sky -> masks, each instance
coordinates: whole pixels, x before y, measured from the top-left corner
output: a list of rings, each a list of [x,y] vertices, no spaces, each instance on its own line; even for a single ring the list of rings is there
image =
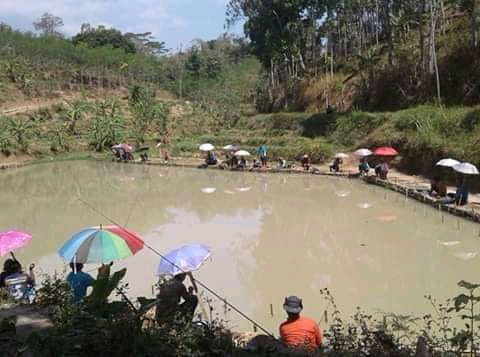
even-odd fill
[[[62,18],[65,26],[60,31],[69,36],[79,33],[81,23],[89,23],[96,26],[100,25],[117,28],[123,32],[132,32],[137,33],[150,31],[157,39],[166,43],[167,48],[176,51],[189,46],[196,39],[208,40],[213,39],[225,32],[225,10],[228,0],[0,0],[0,22],[4,22],[17,29],[34,31],[32,23],[46,11]],[[242,26],[238,25],[229,32],[236,34],[242,34]]]

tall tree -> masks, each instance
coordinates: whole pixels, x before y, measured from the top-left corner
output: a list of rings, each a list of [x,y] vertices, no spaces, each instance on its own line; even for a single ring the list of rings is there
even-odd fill
[[[138,53],[153,55],[163,55],[169,51],[166,47],[165,42],[159,41],[153,36],[151,32],[145,32],[143,33],[126,33],[125,35],[135,46],[137,54]]]
[[[35,30],[40,32],[45,35],[52,36],[63,36],[57,29],[64,26],[62,18],[46,12],[39,18],[33,23]]]
[[[83,24],[80,32],[72,38],[72,43],[75,45],[82,44],[92,48],[108,46],[121,49],[128,53],[135,53],[136,51],[134,43],[126,36],[124,35],[118,30],[111,28],[107,28],[103,26],[98,26],[96,29],[87,24]]]

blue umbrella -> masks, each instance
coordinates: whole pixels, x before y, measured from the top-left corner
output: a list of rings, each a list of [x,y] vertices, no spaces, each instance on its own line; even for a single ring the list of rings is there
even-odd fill
[[[205,260],[209,258],[211,254],[210,250],[207,246],[199,244],[193,244],[189,245],[186,245],[173,250],[163,256],[157,269],[156,274],[157,276],[166,275],[176,275],[182,273],[190,272],[199,269]]]

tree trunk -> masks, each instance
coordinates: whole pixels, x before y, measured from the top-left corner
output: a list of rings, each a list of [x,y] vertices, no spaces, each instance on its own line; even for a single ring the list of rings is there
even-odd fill
[[[424,24],[423,19],[425,11],[425,0],[420,0],[419,2],[418,13],[418,20],[419,42],[420,64],[421,71],[422,77],[425,72],[425,43]]]
[[[478,43],[477,34],[477,23],[476,18],[478,5],[477,2],[479,0],[472,0],[473,4],[472,5],[472,9],[470,21],[471,23],[471,35],[472,47],[475,48],[477,47],[477,41]]]
[[[437,62],[436,45],[436,40],[435,35],[436,37],[437,5],[437,0],[432,0],[431,7],[431,27],[430,31],[431,43],[432,67],[433,71],[435,75],[436,87],[436,92],[437,96],[438,104],[441,104],[441,95],[440,82],[438,66]]]
[[[380,27],[378,12],[379,12],[378,7],[378,0],[375,0],[375,40],[377,43],[377,47],[379,43],[378,38],[378,30]],[[424,1],[426,0],[422,0]]]

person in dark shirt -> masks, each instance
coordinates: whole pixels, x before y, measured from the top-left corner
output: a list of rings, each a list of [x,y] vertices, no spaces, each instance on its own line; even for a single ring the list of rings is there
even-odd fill
[[[5,280],[9,275],[14,274],[14,265],[15,261],[14,260],[9,258],[4,263],[3,270],[0,274],[0,288],[5,288]]]
[[[82,271],[84,265],[80,263],[70,263],[70,268],[73,270],[68,275],[66,279],[67,282],[70,286],[72,290],[75,303],[76,302],[81,302],[86,296],[88,287],[92,286],[95,280],[91,275]]]
[[[198,291],[195,282],[191,273],[182,273],[165,282],[160,285],[160,291],[157,297],[158,301],[156,308],[156,320],[160,323],[167,323],[173,321],[177,313],[180,313],[185,320],[191,320],[198,303],[198,297],[193,293]],[[184,284],[184,281],[187,275],[189,275],[193,287],[188,291]],[[183,299],[182,303],[179,302]]]

